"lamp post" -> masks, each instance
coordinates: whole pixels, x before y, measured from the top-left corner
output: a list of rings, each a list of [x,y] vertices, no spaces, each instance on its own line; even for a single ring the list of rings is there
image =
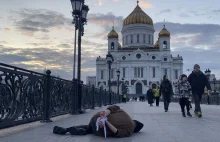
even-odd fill
[[[206,69],[205,73],[208,79],[209,82],[210,80],[211,71],[208,69]],[[210,103],[210,99],[208,94],[207,98],[208,106]]]
[[[216,82],[216,78],[214,76],[213,80],[214,88],[214,92],[216,92],[216,86],[215,88]]]
[[[120,74],[120,70],[119,69],[116,71],[117,75],[117,94],[119,97],[119,82]]]
[[[85,0],[70,0],[72,5],[73,10],[72,14],[74,18],[75,30],[75,45],[76,43],[76,30],[78,30],[78,59],[77,76],[77,85],[78,103],[78,111],[79,113],[83,113],[83,111],[81,109],[82,98],[81,83],[81,38],[84,34],[84,25],[86,24],[87,20],[87,16],[89,9],[90,8],[86,5],[84,5]],[[76,54],[75,50],[77,49],[74,49],[74,62],[73,77],[75,77],[75,62]]]
[[[111,101],[112,103],[111,98],[112,100],[111,95],[111,82],[110,78],[111,70],[111,64],[113,63],[114,59],[112,55],[111,55],[109,51],[108,54],[106,56],[106,60],[108,65],[109,73],[109,78],[108,83],[109,91],[108,89],[110,99],[109,102],[110,106],[111,105]]]

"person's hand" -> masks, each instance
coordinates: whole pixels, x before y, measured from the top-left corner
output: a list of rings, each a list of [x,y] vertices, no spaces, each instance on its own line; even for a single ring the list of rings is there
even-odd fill
[[[99,117],[104,118],[105,116],[105,111],[101,111],[103,112],[100,112]]]
[[[103,128],[104,127],[102,122],[101,121],[97,122],[99,123],[99,128]]]

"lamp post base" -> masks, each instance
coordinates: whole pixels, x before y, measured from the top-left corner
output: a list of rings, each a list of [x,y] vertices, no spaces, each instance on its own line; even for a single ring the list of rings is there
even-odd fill
[[[78,110],[78,114],[84,114],[85,112],[85,110]]]

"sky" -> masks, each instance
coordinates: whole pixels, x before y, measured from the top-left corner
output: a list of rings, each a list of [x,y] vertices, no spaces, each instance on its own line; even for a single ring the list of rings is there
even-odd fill
[[[50,69],[53,75],[59,76],[66,79],[72,79],[73,61],[74,33],[74,26],[72,23],[72,9],[70,0],[0,0],[0,62],[28,69],[37,71],[42,73],[46,69]],[[208,68],[215,74],[218,79],[220,78],[220,9],[218,0],[200,1],[202,0],[140,0],[139,4],[142,9],[153,19],[155,31],[155,42],[158,37],[158,32],[162,29],[164,18],[166,22],[166,28],[171,32],[171,48],[173,56],[182,55],[184,60],[184,67],[183,72],[189,74],[195,63],[199,63],[203,71]],[[82,80],[85,80],[86,76],[94,76],[96,68],[95,61],[98,56],[105,57],[107,50],[107,35],[114,23],[116,31],[118,32],[121,40],[121,33],[123,20],[130,14],[137,5],[136,0],[85,0],[85,4],[89,6],[88,22],[85,26],[85,33],[82,39]]]

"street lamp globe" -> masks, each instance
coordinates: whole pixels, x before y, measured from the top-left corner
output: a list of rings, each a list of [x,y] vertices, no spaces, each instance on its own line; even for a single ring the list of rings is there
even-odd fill
[[[83,5],[82,8],[82,22],[85,23],[86,23],[87,19],[87,15],[89,10],[89,7],[87,5]]]
[[[71,2],[72,7],[73,11],[74,16],[75,15],[79,15],[80,11],[81,12],[83,4],[83,0],[70,0]]]
[[[207,73],[207,75],[210,76],[211,72],[208,68]]]
[[[108,54],[106,56],[107,63],[110,64],[114,61],[113,57],[110,53],[109,51]]]
[[[118,77],[120,76],[120,71],[119,68],[116,72]]]

